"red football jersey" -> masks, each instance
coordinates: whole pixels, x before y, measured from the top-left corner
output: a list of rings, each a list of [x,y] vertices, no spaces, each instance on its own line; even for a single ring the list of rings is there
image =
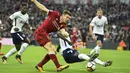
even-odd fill
[[[53,32],[55,32],[62,28],[66,27],[66,24],[64,23],[60,23],[60,18],[61,14],[57,11],[49,11],[47,19],[46,19],[38,29],[39,30],[44,30],[48,33]]]
[[[78,30],[74,30],[76,31],[72,31],[73,38],[74,37],[79,37],[77,36],[78,34]]]

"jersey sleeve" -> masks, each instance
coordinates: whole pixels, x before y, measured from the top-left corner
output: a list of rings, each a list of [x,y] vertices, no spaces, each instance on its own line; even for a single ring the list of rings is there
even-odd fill
[[[48,14],[48,16],[59,16],[61,14],[57,11],[50,10]]]
[[[94,26],[95,24],[95,18],[93,18],[90,24],[90,25]]]
[[[106,24],[108,24],[108,21],[106,17],[105,25]]]
[[[29,24],[29,20],[28,22],[29,19],[29,16],[27,16],[27,18],[26,23]]]
[[[17,18],[18,14],[17,12],[13,14],[9,17],[11,20],[15,20],[13,19]]]

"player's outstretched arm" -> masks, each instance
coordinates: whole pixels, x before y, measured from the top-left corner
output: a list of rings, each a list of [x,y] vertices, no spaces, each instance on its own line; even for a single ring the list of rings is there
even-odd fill
[[[90,23],[89,28],[90,35],[94,38],[92,39],[96,40],[98,38],[94,36],[96,35],[93,34],[93,27]]]
[[[26,28],[31,30],[34,31],[37,29],[35,28],[34,28],[27,23],[25,23],[24,27],[26,27]]]
[[[40,9],[48,13],[49,11],[49,9],[48,9],[43,5],[36,0],[32,0],[30,1],[34,2],[35,5]]]
[[[60,32],[64,37],[69,37],[68,31],[67,33],[65,30],[66,29],[60,29],[59,33]]]
[[[93,36],[93,28],[92,30],[93,26],[91,25],[89,25],[89,31],[91,36]]]
[[[56,34],[62,39],[68,43],[69,45],[73,45],[73,43],[65,38],[61,33]]]
[[[10,27],[7,29],[5,30],[12,30],[10,29],[14,26],[12,25],[13,21],[9,18],[8,17],[7,21]]]

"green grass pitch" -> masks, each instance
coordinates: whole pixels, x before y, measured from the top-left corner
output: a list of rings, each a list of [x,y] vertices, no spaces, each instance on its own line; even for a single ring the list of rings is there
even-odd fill
[[[24,62],[24,64],[20,64],[16,61],[15,56],[16,54],[8,58],[7,63],[8,64],[2,64],[2,62],[0,59],[0,73],[41,73],[35,69],[34,66],[38,64],[36,63],[39,63],[46,54],[48,52],[43,48],[41,47],[29,46],[24,53],[23,52],[22,58]],[[96,70],[92,73],[130,73],[130,51],[125,51],[109,50],[104,50],[102,49],[100,53],[100,59],[104,61],[110,60],[114,61],[113,62],[112,66],[108,67],[104,67],[97,64],[96,65]],[[70,67],[67,69],[61,72],[62,73],[89,73],[86,69],[86,67],[85,67],[87,63],[87,61],[78,63],[70,64]],[[56,70],[55,66],[52,61],[49,61],[44,67],[45,73],[57,73]],[[3,46],[2,51],[3,52],[6,54],[13,46]],[[62,57],[59,53],[57,54],[59,62],[64,65],[65,64],[66,64]],[[86,53],[86,54],[91,50],[89,49],[80,49],[79,51],[82,53]]]

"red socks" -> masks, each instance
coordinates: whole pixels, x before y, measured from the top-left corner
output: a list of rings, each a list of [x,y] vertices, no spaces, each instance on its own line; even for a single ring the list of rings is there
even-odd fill
[[[50,58],[48,54],[46,54],[46,57],[45,55],[44,59],[37,65],[41,67],[45,64],[50,60]]]
[[[54,63],[56,66],[57,69],[58,67],[59,69],[60,65],[57,58],[55,54],[49,54],[49,55],[51,59]]]
[[[58,67],[59,69],[60,65],[57,58],[55,54],[47,54],[44,58],[44,59],[37,65],[41,67],[45,64],[51,59],[53,61],[56,66],[57,69]]]

